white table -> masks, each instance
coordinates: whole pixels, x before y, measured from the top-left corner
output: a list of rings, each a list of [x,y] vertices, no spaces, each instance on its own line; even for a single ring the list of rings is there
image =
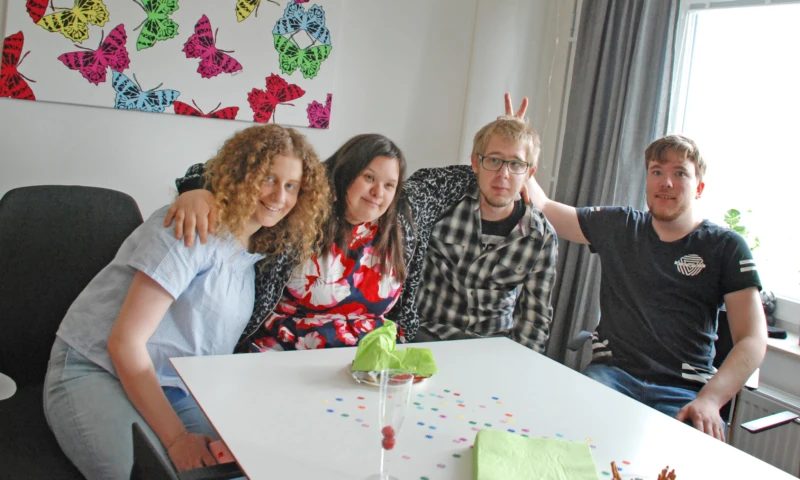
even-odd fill
[[[679,479],[792,479],[792,476],[601,385],[506,338],[495,338],[418,344],[432,349],[440,372],[414,387],[410,409],[393,453],[393,474],[402,479],[472,479],[473,471],[472,443],[478,428],[511,429],[517,434],[589,442],[601,480],[609,478],[610,461],[615,460],[624,478],[653,479],[665,465],[675,468]],[[244,471],[252,479],[362,479],[379,470],[381,436],[377,424],[377,388],[356,383],[346,372],[356,350],[351,348],[172,359],[173,364]]]

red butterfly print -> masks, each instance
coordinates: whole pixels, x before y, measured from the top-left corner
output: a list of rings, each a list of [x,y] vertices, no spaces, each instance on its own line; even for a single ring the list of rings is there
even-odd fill
[[[76,44],[75,46],[85,51],[72,52],[63,54],[57,58],[71,70],[77,70],[91,83],[98,84],[106,81],[107,66],[118,72],[122,72],[130,66],[130,60],[125,46],[127,38],[124,25],[120,24],[112,30],[105,40],[101,37],[101,41],[97,50],[92,50]]]
[[[26,0],[26,8],[29,15],[34,23],[38,23],[40,19],[44,16],[48,5],[47,0]]]
[[[212,31],[210,23],[206,15],[203,15],[195,26],[195,33],[189,37],[182,50],[186,55],[187,58],[202,58],[197,70],[203,78],[211,78],[221,73],[233,73],[243,69],[242,64],[226,53],[233,53],[217,49],[215,45],[217,30],[212,36]]]
[[[301,88],[294,84],[288,84],[288,82],[276,74],[273,74],[266,78],[266,91],[253,88],[248,95],[248,101],[254,113],[254,121],[261,123],[268,123],[277,106],[281,104],[294,105],[285,103],[303,96],[306,92]]]
[[[239,107],[235,106],[231,107],[226,107],[222,109],[218,110],[221,103],[213,110],[207,114],[203,113],[194,101],[191,102],[196,106],[194,107],[179,101],[174,101],[173,106],[175,114],[189,116],[193,116],[207,118],[213,118],[231,120],[235,119],[238,113]]]
[[[331,110],[332,94],[327,94],[326,104],[323,106],[320,102],[314,101],[307,106],[307,117],[309,121],[309,128],[316,128],[325,129],[329,128],[330,114]]]
[[[35,95],[26,81],[35,82],[19,73],[17,69],[29,52],[27,52],[20,58],[24,42],[24,36],[21,31],[17,33],[5,38],[3,44],[2,63],[0,66],[0,97],[9,97],[18,99],[35,100]]]

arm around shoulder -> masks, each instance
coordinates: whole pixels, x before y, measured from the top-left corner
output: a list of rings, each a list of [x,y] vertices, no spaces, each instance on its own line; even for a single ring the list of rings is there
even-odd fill
[[[558,236],[563,239],[569,241],[584,244],[590,243],[584,234],[582,230],[579,222],[576,208],[549,199],[532,174],[526,184],[527,194],[533,206],[541,211],[553,226]]]

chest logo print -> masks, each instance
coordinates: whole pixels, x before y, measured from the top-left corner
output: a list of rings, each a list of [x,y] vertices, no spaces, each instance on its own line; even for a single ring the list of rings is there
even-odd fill
[[[682,257],[677,261],[674,262],[679,272],[687,276],[697,276],[706,266],[702,258],[695,254],[690,254]]]

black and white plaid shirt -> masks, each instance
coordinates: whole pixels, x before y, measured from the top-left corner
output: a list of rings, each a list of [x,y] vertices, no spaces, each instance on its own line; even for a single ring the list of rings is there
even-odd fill
[[[476,185],[465,195],[459,204],[434,225],[427,252],[422,277],[417,294],[417,311],[421,325],[445,339],[459,331],[478,336],[504,335],[540,353],[544,352],[552,319],[551,292],[554,283],[557,257],[557,236],[552,226],[540,211],[528,206],[519,223],[503,241],[491,249],[484,249],[481,240],[481,226],[479,192]]]

